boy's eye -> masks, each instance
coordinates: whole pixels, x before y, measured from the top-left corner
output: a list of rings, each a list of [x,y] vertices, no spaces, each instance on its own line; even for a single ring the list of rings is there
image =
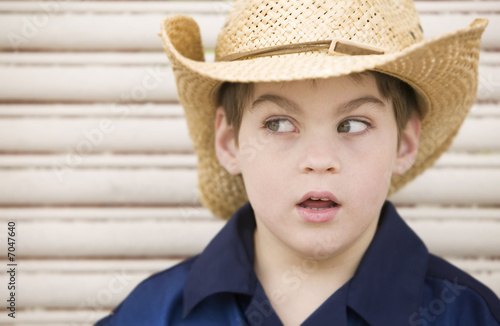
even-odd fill
[[[343,133],[357,133],[365,131],[369,126],[367,122],[365,122],[357,120],[346,120],[342,122],[341,122],[337,129],[338,132]]]
[[[285,119],[273,119],[275,120],[270,120],[265,122],[265,127],[271,131],[276,132],[293,132],[295,129],[295,127],[289,120]]]

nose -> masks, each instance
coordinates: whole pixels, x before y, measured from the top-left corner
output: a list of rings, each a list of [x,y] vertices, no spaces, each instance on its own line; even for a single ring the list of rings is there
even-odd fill
[[[311,140],[304,143],[300,165],[301,172],[306,173],[316,172],[317,173],[339,173],[341,165],[339,147],[334,145],[334,141],[325,137],[311,139]]]

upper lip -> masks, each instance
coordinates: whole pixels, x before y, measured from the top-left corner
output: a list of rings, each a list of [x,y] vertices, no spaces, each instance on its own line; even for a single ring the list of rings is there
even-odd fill
[[[336,203],[336,204],[340,204],[338,200],[331,192],[327,191],[310,191],[303,195],[298,204],[300,204],[307,200],[311,198],[327,198],[332,201]]]

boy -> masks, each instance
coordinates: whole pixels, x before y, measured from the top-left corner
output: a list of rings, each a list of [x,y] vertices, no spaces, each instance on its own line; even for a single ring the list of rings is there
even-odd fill
[[[485,20],[477,20],[468,28],[424,42],[417,14],[411,1],[326,1],[315,2],[250,0],[236,3],[218,39],[215,63],[205,63],[198,27],[194,21],[184,16],[175,16],[164,21],[162,28],[164,46],[176,75],[180,98],[199,160],[199,182],[202,202],[216,215],[231,219],[201,254],[142,282],[121,305],[99,325],[500,325],[500,302],[493,292],[463,272],[428,252],[421,240],[406,225],[386,198],[431,165],[449,145],[473,102],[477,85],[477,67],[480,37],[486,25]]]

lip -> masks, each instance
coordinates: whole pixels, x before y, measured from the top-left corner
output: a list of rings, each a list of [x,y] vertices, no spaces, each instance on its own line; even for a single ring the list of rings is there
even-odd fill
[[[338,200],[331,192],[327,191],[310,191],[305,194],[296,205],[296,209],[300,217],[304,219],[305,221],[313,223],[325,223],[335,218],[341,207],[341,206]],[[331,208],[327,208],[322,210],[315,210],[309,209],[301,206],[299,204],[312,197],[317,198],[327,198],[333,202],[337,203],[337,206]]]
[[[310,191],[305,194],[302,197],[297,204],[297,205],[312,197],[317,198],[327,198],[332,201],[340,205],[339,201],[338,200],[331,192],[327,191]]]

